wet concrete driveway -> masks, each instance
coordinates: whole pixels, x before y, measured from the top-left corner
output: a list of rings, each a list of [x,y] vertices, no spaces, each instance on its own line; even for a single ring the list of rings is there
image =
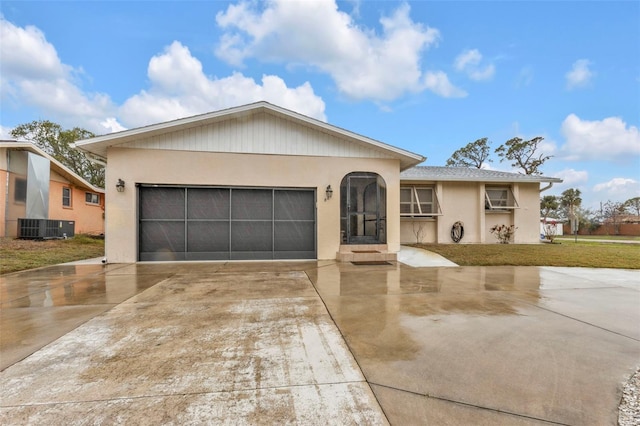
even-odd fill
[[[413,268],[402,264],[365,266],[329,262],[207,263],[59,266],[0,277],[1,323],[0,424],[277,424],[576,424],[615,424],[622,386],[640,363],[640,283],[637,272],[570,268],[503,267]]]

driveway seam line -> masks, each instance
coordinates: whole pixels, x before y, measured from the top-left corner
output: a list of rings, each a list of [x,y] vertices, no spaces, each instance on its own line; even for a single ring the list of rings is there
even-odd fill
[[[526,301],[508,296],[510,299],[518,301],[538,309],[546,311],[583,324],[602,330],[606,332],[611,333],[640,343],[640,339],[625,335],[621,333],[596,325],[580,319],[569,316],[569,315],[554,311],[554,310],[536,305]]]
[[[452,403],[489,411],[516,416],[518,417],[530,419],[556,425],[566,426],[570,426],[570,424],[556,422],[554,421],[508,411],[483,406],[471,403],[459,401],[447,398],[421,393],[386,385],[370,382],[370,384],[388,389],[402,392],[446,402]]]
[[[376,401],[388,424],[392,424],[391,423],[388,416],[384,409],[384,408],[377,396],[371,387],[371,384],[364,373],[363,369],[348,342],[345,336],[333,317],[324,300],[321,296],[318,290],[313,282],[305,269],[304,273],[311,284],[313,288],[325,309],[329,317],[336,328],[342,339],[344,343],[361,373],[363,379]]]

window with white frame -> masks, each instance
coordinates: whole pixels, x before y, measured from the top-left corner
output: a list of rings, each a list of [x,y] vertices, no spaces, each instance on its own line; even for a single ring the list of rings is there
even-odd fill
[[[99,204],[100,202],[100,195],[95,193],[86,192],[86,203],[91,204]]]
[[[403,217],[428,217],[441,215],[440,207],[438,202],[437,195],[434,187],[426,186],[401,186],[400,191],[400,215]]]
[[[501,211],[515,209],[519,207],[514,195],[510,187],[488,187],[485,188],[485,210]]]
[[[67,187],[63,187],[62,190],[62,203],[63,207],[71,207],[71,188]]]

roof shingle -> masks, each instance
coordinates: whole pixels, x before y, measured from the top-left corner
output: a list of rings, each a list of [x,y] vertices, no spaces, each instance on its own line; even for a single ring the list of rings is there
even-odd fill
[[[563,181],[559,178],[549,177],[538,175],[530,175],[492,170],[462,167],[426,166],[416,166],[401,172],[400,176],[401,180],[448,181],[470,181],[493,182],[550,182],[559,183]]]

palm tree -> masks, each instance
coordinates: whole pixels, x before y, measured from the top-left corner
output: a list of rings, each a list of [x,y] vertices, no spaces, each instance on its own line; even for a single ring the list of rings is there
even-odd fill
[[[578,189],[571,188],[566,190],[561,194],[560,199],[560,203],[563,208],[567,211],[572,223],[571,227],[573,232],[577,233],[577,225],[574,229],[574,222],[576,219],[576,209],[580,207],[582,200],[580,196],[582,192]]]

